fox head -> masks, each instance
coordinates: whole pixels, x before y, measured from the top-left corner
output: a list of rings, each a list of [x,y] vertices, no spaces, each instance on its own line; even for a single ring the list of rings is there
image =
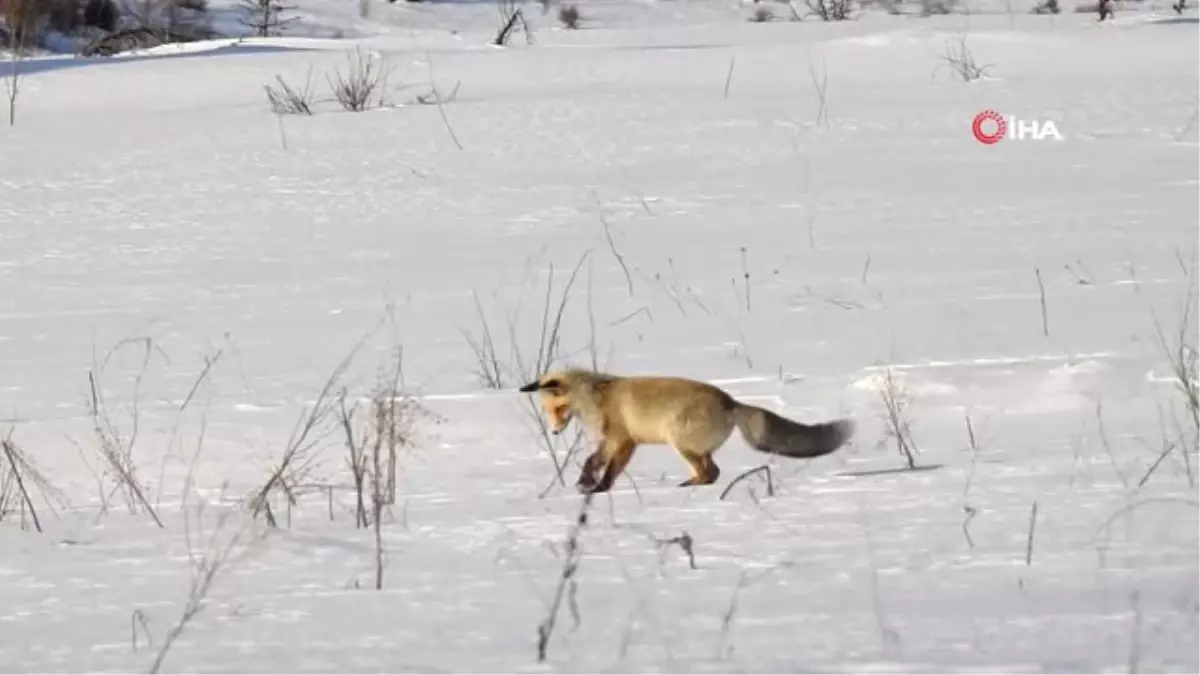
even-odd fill
[[[568,378],[559,373],[547,373],[537,380],[523,386],[518,390],[524,393],[538,392],[540,401],[549,423],[551,431],[554,435],[561,433],[566,427],[575,414],[571,404]]]

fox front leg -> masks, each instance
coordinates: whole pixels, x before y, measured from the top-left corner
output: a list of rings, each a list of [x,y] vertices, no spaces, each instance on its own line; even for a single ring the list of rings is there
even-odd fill
[[[599,470],[605,463],[605,459],[603,453],[603,443],[595,451],[588,456],[582,465],[580,473],[576,483],[577,489],[581,492],[590,492],[597,486],[597,474]]]

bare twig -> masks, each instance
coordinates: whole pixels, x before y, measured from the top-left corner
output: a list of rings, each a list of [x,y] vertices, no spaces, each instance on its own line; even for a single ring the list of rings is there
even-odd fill
[[[1035,532],[1038,509],[1038,504],[1036,500],[1031,505],[1025,560],[1026,566],[1030,566],[1032,562],[1034,545]]]
[[[811,60],[809,64],[809,74],[817,96],[818,102],[816,121],[817,126],[824,126],[827,130],[829,127],[829,119],[827,109],[827,98],[828,76],[826,65],[824,60],[820,60],[820,73],[817,72],[815,65]],[[835,2],[840,2],[843,0],[832,0]],[[823,3],[824,0],[817,0]]]
[[[734,71],[736,59],[736,55],[732,55],[730,59],[727,75],[724,87],[724,98],[728,100],[729,93]]]
[[[582,496],[579,510],[573,526],[569,531],[566,542],[566,550],[555,593],[547,617],[537,626],[537,659],[539,663],[545,661],[549,643],[554,631],[559,610],[568,586],[572,584],[578,567],[581,554],[579,539],[583,530],[587,527],[589,513],[594,493],[587,493]]]
[[[288,84],[278,73],[275,77],[278,84],[277,88],[270,85],[264,85],[265,93],[272,112],[278,116],[287,114],[312,115],[311,105],[313,94],[311,89],[312,81],[312,71],[310,67],[307,73],[303,89],[297,89]]]
[[[895,441],[898,450],[905,459],[910,469],[916,469],[915,456],[919,451],[911,436],[910,423],[908,416],[909,399],[906,393],[889,368],[886,371],[883,388],[880,392],[881,399],[884,405],[885,417],[888,427],[888,433]]]
[[[444,99],[438,90],[436,86],[431,55],[427,51],[426,58],[428,70],[431,93],[430,97],[426,98],[418,97],[418,100],[422,103],[427,103],[431,102],[436,105],[445,127],[453,142],[459,150],[463,150],[464,148],[457,136],[449,120],[443,105],[444,101],[453,101],[457,94],[460,83],[456,84],[449,97]]]
[[[767,496],[774,496],[775,492],[771,469],[769,465],[764,464],[746,471],[734,478],[721,493],[717,499],[724,500],[735,486],[741,481],[749,477],[760,473],[765,475],[767,486]]]
[[[633,281],[628,268],[623,257],[617,248],[611,233],[611,228],[604,214],[603,206],[600,201],[597,194],[593,191],[592,195],[597,207],[600,220],[603,227],[605,237],[610,250],[622,269],[627,283],[628,291],[631,298],[634,296]]]
[[[946,41],[945,50],[941,60],[964,82],[973,82],[986,76],[991,65],[977,63],[967,41],[966,33],[962,32],[957,43]]]
[[[12,441],[10,432],[9,437],[0,442],[0,447],[3,451],[9,465],[9,476],[15,483],[18,491],[18,495],[24,508],[28,508],[35,528],[41,534],[43,530],[23,475],[23,470],[27,465],[20,451]],[[3,516],[3,508],[0,504],[0,516]]]
[[[280,459],[262,486],[254,493],[249,502],[249,508],[256,517],[260,514],[264,515],[268,524],[273,528],[278,525],[270,506],[270,495],[277,489],[283,492],[290,507],[294,502],[293,486],[298,483],[307,475],[313,460],[310,452],[319,439],[314,437],[332,413],[337,400],[333,393],[336,386],[366,342],[382,326],[382,321],[358,342],[330,374],[311,407],[299,417]]]
[[[153,675],[159,672],[174,643],[183,633],[192,620],[205,609],[205,600],[220,572],[231,562],[235,549],[245,543],[245,530],[238,531],[221,544],[217,541],[231,512],[225,512],[219,517],[206,553],[199,560],[195,556],[189,527],[185,529],[188,539],[188,550],[192,565],[192,584],[182,613],[176,624],[168,632],[148,672]],[[203,507],[199,506],[196,511],[197,519],[202,515]]]
[[[1049,337],[1048,318],[1045,289],[1039,268],[1035,267],[1035,275],[1039,291],[1039,296],[1043,335]]]
[[[327,78],[335,98],[345,111],[360,112],[375,107],[383,107],[386,103],[387,86],[392,67],[382,55],[377,61],[370,52],[364,56],[360,48],[356,47],[354,55],[348,57],[348,73],[343,76],[340,70],[336,68],[334,78]]]

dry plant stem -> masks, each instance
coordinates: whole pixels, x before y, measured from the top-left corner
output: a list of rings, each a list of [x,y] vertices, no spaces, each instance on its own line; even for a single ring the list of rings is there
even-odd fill
[[[600,220],[604,230],[604,234],[611,253],[617,261],[623,271],[627,284],[628,291],[631,298],[634,297],[634,290],[632,278],[628,267],[625,262],[624,258],[618,250],[611,233],[611,228],[604,214],[603,207],[596,193],[592,192],[593,199],[596,203]]]
[[[21,81],[21,72],[20,65],[25,56],[26,49],[34,23],[33,18],[36,0],[9,0],[7,15],[7,30],[10,65],[9,76],[6,81],[6,89],[8,101],[8,113],[10,126],[15,126],[15,117]]]
[[[152,675],[160,672],[163,663],[175,641],[183,634],[189,623],[205,608],[204,601],[218,574],[225,566],[233,550],[240,541],[240,534],[234,536],[224,547],[216,548],[215,538],[224,524],[227,514],[219,520],[213,542],[210,543],[210,550],[199,560],[192,559],[193,571],[191,588],[181,616],[175,625],[169,630],[159,651],[149,671]],[[189,529],[188,534],[189,555],[192,555]],[[197,509],[198,516],[201,509]]]
[[[1128,672],[1132,674],[1140,672],[1141,640],[1143,614],[1140,603],[1140,592],[1136,590],[1131,593],[1130,600],[1132,612],[1130,651],[1128,661]]]
[[[737,484],[750,476],[758,474],[765,474],[767,485],[767,496],[774,496],[775,492],[771,469],[769,465],[764,464],[746,471],[734,478],[721,493],[718,499],[723,501]]]
[[[969,414],[964,414],[965,423],[972,455],[970,469],[963,493],[964,504],[963,509],[965,515],[961,527],[964,537],[970,549],[974,547],[974,542],[969,530],[969,522],[978,515],[978,510],[966,502],[967,497],[974,477],[979,450],[976,435]]]
[[[740,595],[746,584],[746,573],[744,569],[740,574],[729,603],[723,615],[717,651],[714,658],[721,659],[727,658],[732,650],[729,644],[729,639],[739,606]]]
[[[397,403],[402,375],[403,351],[397,348],[396,367],[388,387],[381,395],[376,397],[376,441],[373,446],[372,461],[372,497],[376,571],[375,586],[377,590],[381,590],[383,586],[385,556],[382,537],[382,514],[385,503],[395,503],[395,470],[399,441],[398,432]],[[387,487],[391,490],[390,502],[385,489],[381,452],[385,446],[388,453]]]
[[[574,576],[578,568],[581,552],[579,545],[579,538],[588,524],[589,511],[592,503],[593,493],[588,493],[582,496],[577,517],[568,535],[566,543],[566,552],[553,599],[546,618],[537,626],[537,659],[539,663],[545,661],[549,643],[554,631],[559,611],[568,587],[573,583]]]
[[[517,0],[499,0],[498,7],[502,25],[492,43],[496,46],[505,46],[514,31],[519,27],[524,31],[528,44],[532,44],[533,39],[527,22],[521,9],[517,8]]]
[[[1169,442],[1164,439],[1163,444],[1163,448],[1156,459],[1135,485],[1139,488],[1144,486],[1171,452],[1176,449],[1175,444]],[[1185,450],[1182,454],[1186,457],[1187,454]],[[1190,480],[1190,470],[1188,470]]]
[[[299,418],[286,446],[282,457],[262,487],[256,491],[249,504],[253,516],[264,515],[269,526],[274,527],[278,525],[270,507],[270,496],[273,490],[278,489],[284,493],[289,504],[293,503],[292,485],[300,480],[307,472],[313,460],[309,453],[317,441],[312,437],[332,412],[336,401],[333,395],[333,390],[367,340],[382,326],[382,320],[351,349],[350,353],[339,363],[327,379],[311,408]]]
[[[126,499],[131,503],[135,501],[143,506],[159,528],[164,526],[156,511],[147,498],[136,472],[132,459],[132,451],[137,439],[139,424],[138,398],[137,387],[141,380],[142,372],[136,378],[132,416],[132,427],[128,440],[123,443],[107,414],[107,409],[103,401],[95,372],[90,370],[88,374],[89,381],[91,413],[93,428],[102,455],[116,476],[116,485],[113,490],[123,489],[126,493]]]
[[[886,372],[885,385],[881,395],[886,411],[886,417],[890,433],[896,441],[897,448],[906,461],[910,469],[915,469],[915,455],[919,452],[911,437],[910,426],[905,408],[904,396],[890,369]]]
[[[557,356],[562,322],[571,289],[591,251],[584,253],[575,267],[564,288],[552,317],[552,301],[554,270],[553,265],[550,266],[547,288],[544,300],[538,350],[535,361],[531,367],[527,365],[516,346],[518,342],[516,335],[515,321],[510,323],[509,327],[518,371],[522,381],[530,381],[544,373]],[[555,477],[560,485],[565,487],[566,481],[563,475],[568,459],[564,457],[561,461],[555,448],[553,439],[536,402],[531,398],[526,398],[525,405],[527,414],[537,427],[540,433],[540,438],[550,457],[555,469]]]
[[[1177,421],[1177,444],[1188,475],[1189,485],[1193,486],[1195,482],[1192,471],[1190,453],[1200,442],[1200,356],[1196,344],[1196,285],[1195,268],[1184,264],[1177,251],[1180,266],[1186,277],[1187,287],[1178,328],[1172,339],[1168,339],[1166,332],[1156,313],[1151,310],[1157,340],[1167,360],[1176,389],[1182,398],[1191,428],[1190,438],[1182,429]]]
[[[383,586],[383,550],[381,528],[383,500],[380,472],[381,467],[380,460],[379,445],[376,443],[375,450],[372,454],[373,472],[372,500],[373,514],[373,523],[375,543],[375,561],[376,565],[375,584],[376,590],[381,590]]]
[[[1102,407],[1102,403],[1097,402],[1096,407],[1096,411],[1097,427],[1102,446],[1110,460],[1114,472],[1121,482],[1124,488],[1129,489],[1129,482],[1118,462],[1107,434],[1103,419]]]
[[[377,67],[370,53],[364,58],[360,48],[356,47],[353,57],[348,57],[349,64],[347,76],[343,76],[336,67],[334,79],[326,78],[336,99],[345,111],[358,112],[385,105],[384,97],[391,68],[382,57]]]
[[[184,414],[187,410],[201,387],[210,377],[213,369],[220,360],[224,353],[224,347],[217,350],[213,355],[204,357],[205,364],[175,413],[175,420],[172,426],[171,438],[168,446],[174,448],[178,439],[179,428]],[[158,480],[158,490],[155,500],[155,508],[161,507],[161,500],[163,495],[165,471],[167,457],[164,455],[160,465]]]
[[[960,35],[957,45],[948,41],[945,47],[945,52],[942,59],[963,82],[972,82],[985,76],[991,65],[981,65],[976,62],[967,42],[967,37],[965,32]]]
[[[878,568],[876,560],[873,539],[870,532],[870,526],[863,506],[860,502],[858,512],[860,521],[867,550],[867,556],[870,567],[870,586],[871,598],[882,648],[885,654],[889,654],[899,641],[899,635],[889,626],[884,613],[880,589]]]
[[[29,510],[35,529],[40,533],[44,532],[22,475],[21,467],[23,463],[18,460],[19,451],[9,437],[0,442],[0,446],[3,450],[10,467],[11,475],[15,481],[22,502]],[[2,515],[2,509],[0,509],[0,515]]]
[[[436,88],[434,76],[432,58],[427,51],[426,56],[430,85],[437,108],[447,131],[456,147],[460,150],[464,149],[455,132],[445,112],[443,105],[443,98]],[[452,100],[458,89],[457,84],[451,96]]]
[[[731,56],[727,76],[724,87],[724,98],[728,99],[731,84],[735,68],[736,56]]]
[[[817,126],[824,126],[827,130],[830,125],[827,110],[827,92],[828,78],[827,69],[823,59],[820,64],[821,72],[818,74],[814,64],[810,61],[809,68],[809,74],[818,98],[818,105],[816,121]]]
[[[751,312],[751,292],[750,275],[747,264],[747,248],[743,246],[739,248],[741,257],[741,268],[744,286],[745,302],[745,307],[747,312]]]
[[[367,468],[365,461],[365,445],[367,441],[365,437],[359,441],[355,440],[353,424],[353,418],[356,408],[347,409],[345,401],[346,397],[346,392],[344,388],[339,398],[338,416],[344,433],[349,456],[348,461],[352,474],[356,501],[355,506],[355,528],[359,529],[368,526],[365,497],[365,488]]]
[[[303,90],[295,89],[290,85],[278,74],[274,76],[278,84],[278,89],[269,85],[264,85],[264,90],[272,111],[278,116],[286,114],[292,114],[313,115],[311,107],[312,99],[312,71],[310,67],[307,73]]]
[[[1026,566],[1030,566],[1032,562],[1034,546],[1034,541],[1038,508],[1036,499],[1032,504],[1030,512],[1030,516],[1025,559]]]
[[[493,389],[502,389],[505,385],[505,381],[489,324],[485,315],[477,294],[473,290],[472,294],[482,333],[480,340],[476,340],[466,330],[460,330],[475,356],[477,367],[477,374],[483,386]]]
[[[1049,337],[1048,316],[1046,301],[1045,289],[1040,272],[1040,269],[1035,267],[1035,274],[1038,286],[1043,336]]]
[[[132,613],[130,618],[131,636],[131,647],[132,651],[136,652],[138,648],[138,630],[139,624],[149,647],[153,649],[153,637],[149,628],[145,613],[139,609],[135,609]]]

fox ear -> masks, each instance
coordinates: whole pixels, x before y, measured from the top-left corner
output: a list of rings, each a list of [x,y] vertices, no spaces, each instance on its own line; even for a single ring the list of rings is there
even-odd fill
[[[519,391],[523,393],[530,393],[536,391],[540,386],[540,382],[535,381],[520,387]]]

